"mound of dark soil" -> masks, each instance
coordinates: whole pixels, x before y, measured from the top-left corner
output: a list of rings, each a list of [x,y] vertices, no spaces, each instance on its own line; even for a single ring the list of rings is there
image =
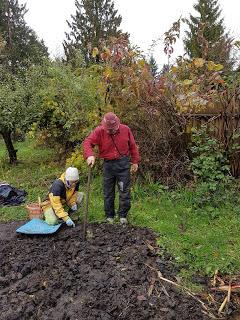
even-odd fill
[[[209,319],[202,311],[201,305],[195,300],[167,282],[163,283],[157,276],[156,269],[161,270],[162,275],[168,278],[175,275],[174,268],[170,269],[170,264],[166,263],[159,257],[154,249],[155,245],[155,236],[150,230],[131,227],[123,227],[119,225],[95,224],[89,226],[88,239],[84,242],[83,237],[82,226],[78,225],[73,229],[62,227],[58,233],[49,237],[16,235],[15,230],[18,223],[0,224],[0,300],[1,320],[24,320],[34,319],[49,320],[53,319],[60,320],[110,320],[114,319],[143,320],[166,320]]]

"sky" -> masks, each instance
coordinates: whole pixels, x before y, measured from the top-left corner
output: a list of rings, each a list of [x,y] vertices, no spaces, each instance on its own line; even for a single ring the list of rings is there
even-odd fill
[[[115,6],[122,18],[121,30],[130,33],[130,39],[133,44],[138,46],[142,50],[144,54],[148,55],[152,41],[157,39],[163,39],[164,34],[180,16],[185,17],[189,17],[189,13],[194,13],[193,5],[198,0],[118,0],[114,0]],[[65,32],[69,31],[66,20],[71,20],[70,16],[75,13],[75,7],[74,0],[19,0],[20,3],[26,3],[28,11],[25,17],[27,23],[37,34],[40,39],[43,39],[52,57],[60,57],[63,53],[62,43],[65,38]],[[240,25],[239,20],[240,4],[240,0],[218,0],[222,11],[222,15],[226,28],[235,38],[240,40]],[[161,40],[159,41],[153,52],[154,57],[160,67],[167,62],[167,58],[163,51],[163,45]],[[182,42],[180,39],[174,47],[174,52],[172,59],[183,53],[183,47]],[[182,36],[184,35],[184,28],[181,32]]]

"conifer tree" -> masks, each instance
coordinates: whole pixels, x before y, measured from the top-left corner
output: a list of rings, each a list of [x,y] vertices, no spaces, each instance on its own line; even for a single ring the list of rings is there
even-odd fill
[[[158,67],[156,61],[153,56],[152,54],[149,61],[149,67],[150,65],[151,72],[154,78],[157,74],[158,72]]]
[[[80,51],[87,63],[91,59],[89,55],[94,47],[98,47],[100,42],[105,40],[106,41],[112,36],[117,36],[121,34],[121,30],[119,28],[122,18],[114,7],[114,3],[110,0],[75,0],[76,10],[76,14],[71,16],[72,20],[71,22],[67,21],[68,25],[72,31],[66,34],[66,39],[63,44],[65,53],[68,61],[73,56],[76,49]]]
[[[221,63],[226,66],[230,63],[230,44],[231,40],[229,39],[228,34],[225,33],[223,20],[221,17],[221,11],[217,0],[197,0],[199,1],[193,6],[197,13],[197,15],[190,15],[190,19],[186,20],[189,27],[189,31],[186,31],[186,36],[184,40],[185,49],[188,54],[190,58],[203,58],[207,60],[211,60],[217,63]]]

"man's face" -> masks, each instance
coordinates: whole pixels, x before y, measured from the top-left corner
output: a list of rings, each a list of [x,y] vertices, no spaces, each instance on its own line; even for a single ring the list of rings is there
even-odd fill
[[[116,133],[118,129],[109,129],[107,130],[108,134],[113,135]]]
[[[112,135],[116,134],[119,129],[119,125],[116,125],[111,128],[107,128],[107,130],[108,134]]]

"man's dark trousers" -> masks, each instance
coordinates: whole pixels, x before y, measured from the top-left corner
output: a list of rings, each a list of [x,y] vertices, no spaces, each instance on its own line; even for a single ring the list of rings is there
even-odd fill
[[[115,196],[115,187],[117,183],[119,194],[119,207],[118,214],[120,218],[126,217],[129,210],[131,206],[130,191],[130,162],[128,156],[124,156],[119,159],[115,160],[105,160],[103,167],[103,176],[104,198],[104,207],[105,213],[107,218],[114,218],[115,214],[114,204]]]

